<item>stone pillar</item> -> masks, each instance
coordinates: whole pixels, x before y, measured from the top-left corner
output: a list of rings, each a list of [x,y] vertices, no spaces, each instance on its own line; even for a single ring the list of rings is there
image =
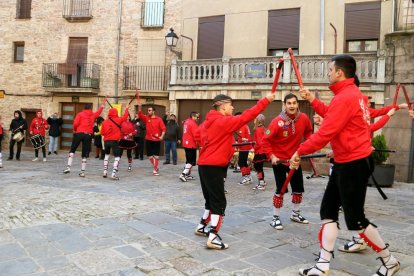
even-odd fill
[[[385,50],[381,50],[378,50],[377,55],[378,59],[377,60],[377,78],[376,82],[379,83],[384,83],[385,81]]]
[[[177,84],[177,60],[178,59],[174,58],[171,63],[171,72],[170,81],[170,85],[174,85]]]
[[[223,57],[222,60],[223,66],[223,70],[222,83],[228,83],[229,81],[229,77],[230,71],[229,64],[230,58],[228,57]]]
[[[288,52],[285,52],[283,57],[284,61],[283,70],[283,77],[282,82],[285,83],[290,83],[291,75],[291,71],[292,69],[291,64],[291,60]]]

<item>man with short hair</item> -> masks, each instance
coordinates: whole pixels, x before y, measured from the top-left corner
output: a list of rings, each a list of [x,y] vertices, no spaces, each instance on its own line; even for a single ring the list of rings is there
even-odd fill
[[[145,123],[146,127],[146,137],[145,135],[147,155],[150,161],[153,166],[153,175],[158,177],[159,173],[159,166],[158,168],[159,160],[160,146],[166,132],[166,128],[164,123],[161,117],[155,115],[155,107],[150,105],[147,109],[148,115],[144,115],[141,110],[141,106],[138,107],[139,111],[138,114],[140,119]]]
[[[213,109],[208,112],[206,119],[198,128],[200,150],[199,161],[198,161],[201,186],[205,202],[205,209],[202,218],[195,231],[195,235],[208,236],[207,244],[207,248],[222,250],[228,248],[227,244],[223,243],[218,233],[221,226],[227,203],[224,188],[224,178],[225,174],[224,170],[227,166],[234,152],[232,145],[234,140],[233,133],[241,127],[251,121],[267,107],[275,98],[275,94],[271,92],[268,96],[262,99],[253,107],[244,111],[240,116],[232,116],[233,111],[232,98],[226,95],[221,94],[216,96],[213,101]],[[211,220],[211,226],[210,231],[206,230],[207,225]]]
[[[81,155],[82,159],[81,170],[79,174],[80,177],[85,177],[85,174],[87,158],[91,149],[91,144],[93,132],[94,122],[99,116],[102,112],[105,104],[105,99],[99,109],[95,112],[92,111],[92,103],[86,103],[83,111],[79,112],[76,116],[73,123],[73,128],[74,134],[71,146],[69,153],[67,167],[63,172],[64,174],[70,173],[74,155],[81,142],[82,144],[82,153]]]
[[[183,183],[189,180],[193,180],[195,178],[191,174],[192,167],[196,165],[197,150],[196,135],[197,127],[197,123],[200,117],[200,113],[194,111],[190,113],[190,117],[186,119],[183,123],[183,132],[182,145],[185,151],[186,158],[185,165],[184,169],[179,178]]]
[[[48,154],[49,156],[52,152],[57,155],[57,149],[59,141],[60,134],[60,127],[62,126],[63,122],[62,118],[60,118],[58,112],[54,112],[48,119],[47,117],[47,122],[50,126],[49,131],[49,149]]]
[[[283,199],[282,188],[287,176],[286,175],[289,171],[289,166],[285,163],[279,163],[279,160],[287,160],[293,154],[303,140],[308,138],[312,133],[312,128],[311,123],[307,115],[299,111],[299,103],[297,97],[293,94],[287,94],[283,101],[283,111],[271,122],[266,131],[262,141],[264,152],[271,161],[276,183],[276,190],[273,197],[273,218],[270,225],[277,230],[282,230],[283,226],[280,218],[281,208],[283,205]],[[294,173],[290,182],[292,190],[292,200],[293,205],[292,212],[290,219],[295,222],[299,223],[308,224],[308,220],[303,217],[300,213],[300,205],[302,201],[302,197],[304,190],[302,169],[300,167]]]
[[[301,155],[312,153],[322,148],[330,142],[332,147],[335,163],[322,200],[320,212],[322,226],[319,232],[320,250],[319,257],[316,264],[309,268],[299,270],[301,275],[328,275],[331,260],[338,231],[338,220],[339,208],[342,204],[346,223],[348,230],[357,230],[360,237],[364,239],[366,243],[380,255],[381,264],[375,275],[381,276],[385,275],[390,276],[395,274],[400,268],[400,264],[390,252],[387,245],[382,239],[378,231],[377,226],[373,224],[365,217],[364,208],[368,179],[373,172],[374,164],[371,154],[372,154],[370,120],[370,116],[366,100],[356,85],[357,81],[356,72],[356,61],[351,55],[337,55],[332,58],[329,67],[330,90],[334,93],[319,130],[300,146],[290,159],[291,168],[295,169],[299,168]],[[309,93],[305,88],[300,93]]]
[[[171,158],[169,157],[172,157],[172,163],[177,166],[177,144],[181,144],[181,135],[178,124],[177,123],[175,114],[170,114],[168,117],[166,125],[166,131],[164,139],[165,147],[165,153],[166,159],[164,163],[162,164],[170,164]]]

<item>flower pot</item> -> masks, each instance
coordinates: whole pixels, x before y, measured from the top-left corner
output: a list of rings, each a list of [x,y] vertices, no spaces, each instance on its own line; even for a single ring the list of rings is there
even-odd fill
[[[373,175],[375,178],[377,182],[380,187],[390,187],[393,185],[395,172],[395,165],[391,164],[383,164],[379,165],[375,165],[375,169]],[[370,177],[368,183],[368,185],[374,185],[374,183],[372,179],[372,177]]]

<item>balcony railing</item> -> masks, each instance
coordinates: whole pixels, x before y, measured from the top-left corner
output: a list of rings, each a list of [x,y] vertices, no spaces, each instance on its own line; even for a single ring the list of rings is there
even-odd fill
[[[142,3],[141,26],[143,28],[162,28],[164,25],[164,5],[165,7],[164,1],[157,1],[151,2],[147,1]]]
[[[252,83],[262,84],[272,83],[275,75],[278,63],[278,58],[272,57],[262,57],[260,58],[241,58],[231,59],[227,58],[210,60],[180,61],[173,60],[171,71],[171,85],[192,85],[215,84],[235,84]],[[297,56],[296,59],[301,76],[305,83],[327,83],[329,70],[329,62],[332,56],[324,55],[319,55],[315,56]],[[375,54],[354,54],[357,64],[357,74],[361,82],[372,83],[384,83],[385,75],[385,56]],[[284,60],[283,70],[279,82],[287,84],[290,83],[297,83],[296,77],[293,70],[289,56],[285,56]]]
[[[98,89],[100,84],[100,65],[95,64],[91,63],[75,64],[61,63],[49,63],[43,64],[42,75],[42,87],[69,88],[87,88]]]
[[[170,67],[166,66],[149,66],[133,65],[124,66],[124,73],[123,90],[132,90],[139,89],[143,91],[167,91],[168,84],[170,72]]]
[[[92,19],[92,0],[64,0],[63,3],[63,14],[62,16],[69,21],[73,22],[76,21],[87,21],[91,19]]]

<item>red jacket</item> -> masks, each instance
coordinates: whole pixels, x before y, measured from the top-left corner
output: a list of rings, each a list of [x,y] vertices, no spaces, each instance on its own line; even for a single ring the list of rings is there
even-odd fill
[[[32,121],[29,129],[32,134],[33,132],[33,135],[40,134],[38,135],[44,136],[46,135],[46,131],[49,127],[49,126],[46,119],[37,117],[35,117]]]
[[[121,139],[126,140],[130,140],[130,141],[134,140],[134,137],[137,132],[135,125],[135,124],[129,121],[124,121],[121,125]]]
[[[162,134],[163,131],[165,133],[166,129],[165,125],[161,117],[156,116],[152,117],[152,118],[147,115],[144,115],[140,110],[139,112],[139,118],[145,122],[146,128],[146,134],[145,138],[146,140],[155,141],[160,141],[160,138],[159,138]]]
[[[309,137],[309,139],[299,146],[298,151],[299,155],[310,154],[322,148],[330,141],[336,162],[341,163],[348,162],[367,157],[372,153],[371,144],[371,131],[369,125],[370,116],[368,108],[362,94],[354,82],[353,77],[333,84],[329,88],[335,94],[324,115],[324,119],[318,131]]]
[[[75,133],[88,133],[93,134],[93,129],[95,120],[97,119],[103,110],[103,107],[100,107],[95,113],[88,109],[86,109],[78,113],[75,118],[73,125],[73,129]]]
[[[198,130],[200,133],[200,150],[198,163],[199,165],[226,166],[233,155],[234,151],[232,144],[234,140],[233,136],[233,132],[239,129],[250,121],[257,117],[270,103],[268,99],[264,98],[251,108],[246,110],[240,116],[226,116],[215,110],[211,110],[207,113],[205,121],[200,125]]]
[[[261,154],[265,153],[263,147],[263,139],[265,130],[264,126],[260,126],[256,128],[254,134],[254,139],[256,143],[254,145],[254,150],[255,154]]]
[[[272,121],[268,127],[263,138],[263,149],[269,159],[272,154],[279,159],[289,159],[295,152],[299,146],[303,139],[307,139],[311,136],[312,132],[312,126],[310,121],[307,115],[301,112],[299,118],[295,123],[295,134],[292,133],[292,124],[286,124],[286,121],[282,119],[282,117],[278,116],[274,119]]]
[[[239,130],[235,132],[236,140],[237,143],[247,142],[251,142],[251,133],[249,128],[248,125],[243,125]],[[241,151],[249,151],[252,149],[252,145],[243,145],[245,146],[240,146],[237,148]]]
[[[184,148],[195,149],[197,148],[196,139],[195,141],[197,127],[198,127],[196,122],[193,118],[189,118],[184,121],[183,126],[183,132],[182,145]]]
[[[123,122],[127,120],[129,113],[128,109],[126,109],[124,115],[121,117],[118,116],[118,112],[116,108],[111,108],[108,113],[108,119],[107,119],[102,123],[101,134],[103,137],[104,135],[104,141],[119,141],[121,138],[121,128],[120,128]]]

